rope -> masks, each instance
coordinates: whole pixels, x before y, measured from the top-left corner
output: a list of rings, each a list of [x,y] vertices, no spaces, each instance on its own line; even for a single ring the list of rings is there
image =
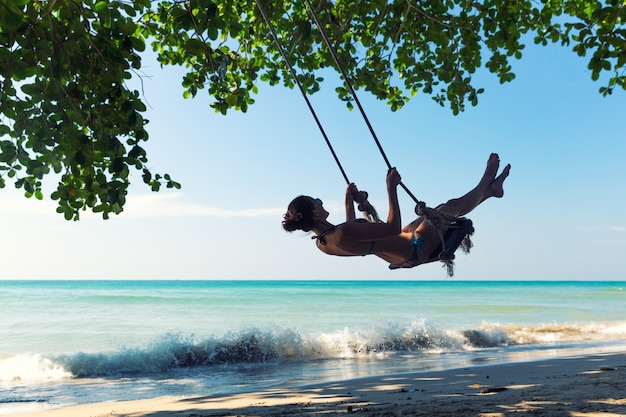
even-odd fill
[[[372,126],[361,104],[349,78],[340,62],[323,26],[320,21],[317,14],[310,1],[311,0],[306,0],[309,9],[312,17],[318,27],[324,41],[330,52],[337,67],[340,71],[343,77],[344,81],[350,92],[373,138],[389,170],[392,167]],[[413,200],[417,204],[421,203],[404,184],[400,182],[401,186]]]
[[[457,222],[464,218],[458,218],[428,207],[421,201],[416,198],[403,182],[399,183],[405,191],[416,203],[415,211],[418,216],[432,224],[439,232],[441,242],[444,249],[439,255],[439,259],[448,267],[448,275],[452,277],[454,262],[454,251],[451,252],[451,256],[444,258],[445,244],[444,232],[450,229],[455,229],[459,227]],[[288,68],[320,130],[347,184],[350,182],[314,109],[310,102],[306,93],[295,72],[279,39],[273,26],[270,21],[260,0],[255,0],[258,8]],[[347,86],[388,168],[392,167],[349,79],[312,5],[310,0],[305,0],[315,23],[318,27],[324,41],[330,52],[337,67],[340,71]],[[367,200],[367,192],[360,190],[354,200],[359,204],[359,210],[366,212],[372,221],[380,221],[374,208]],[[463,249],[468,252],[471,246],[470,233],[463,238]]]
[[[348,177],[340,162],[328,137],[314,109],[309,100],[305,90],[298,78],[293,67],[288,60],[286,53],[277,35],[273,25],[271,23],[260,0],[255,0],[258,8],[266,24],[269,28],[272,36],[284,60],[288,67],[290,72],[302,95],[309,109],[331,152],[339,169],[347,184],[350,184]]]
[[[294,69],[290,62],[273,26],[270,21],[260,0],[255,0],[258,8],[277,46],[282,57],[286,64],[308,107],[315,120],[318,127],[323,136],[328,147],[347,184],[351,183],[337,156],[331,143],[308,97],[304,88],[300,82]],[[354,197],[358,205],[358,209],[366,214],[370,221],[375,222],[381,222],[374,207],[368,202],[368,193],[364,191],[358,191]]]
[[[365,112],[346,72],[340,62],[337,55],[315,10],[312,5],[310,0],[305,0],[314,21],[318,28],[327,47],[330,52],[335,63],[342,75],[345,83],[349,90],[384,160],[388,168],[392,167]],[[426,206],[426,204],[415,197],[404,183],[400,182],[401,186],[416,204],[415,211],[418,216],[424,219],[434,226],[438,231],[442,246],[445,250],[445,232],[449,229],[454,228],[458,228],[458,221],[462,219]],[[453,251],[450,258],[442,258],[444,251],[442,251],[439,256],[440,260],[448,267],[448,275],[452,277],[454,264],[451,260],[455,257]],[[468,251],[471,246],[471,241],[468,234],[463,241],[467,243]]]

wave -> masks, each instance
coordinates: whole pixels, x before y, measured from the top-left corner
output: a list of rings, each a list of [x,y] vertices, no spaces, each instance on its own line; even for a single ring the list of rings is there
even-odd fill
[[[28,383],[32,381],[55,380],[72,377],[72,373],[67,370],[63,364],[52,359],[45,357],[41,354],[20,353],[20,354],[3,357],[0,357],[0,386],[5,385]]]
[[[83,352],[47,357],[41,354],[21,353],[0,358],[0,386],[22,384],[34,381],[50,381],[71,378],[111,377],[168,372],[180,369],[220,365],[264,363],[282,361],[309,361],[329,359],[373,357],[401,352],[428,353],[463,351],[517,345],[578,342],[593,340],[626,340],[626,322],[559,324],[535,326],[504,325],[485,323],[479,328],[454,331],[439,329],[420,319],[405,326],[393,324],[365,331],[346,328],[338,332],[304,335],[292,329],[273,328],[269,329],[252,328],[239,332],[198,340],[193,336],[168,333],[146,346],[128,348],[124,347],[115,352],[89,353]]]

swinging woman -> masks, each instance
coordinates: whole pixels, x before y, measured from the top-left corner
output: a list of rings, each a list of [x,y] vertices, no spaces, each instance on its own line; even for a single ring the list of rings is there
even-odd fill
[[[284,229],[289,232],[297,230],[314,231],[317,248],[326,254],[341,256],[362,256],[373,254],[390,263],[390,269],[415,266],[429,261],[441,251],[441,241],[438,229],[427,221],[414,221],[402,229],[397,187],[401,181],[401,177],[393,167],[388,172],[386,180],[389,204],[389,212],[386,222],[370,222],[364,219],[356,219],[354,206],[357,189],[354,184],[349,184],[346,191],[345,203],[346,207],[346,222],[338,225],[331,224],[327,219],[329,214],[324,208],[321,200],[306,196],[299,196],[290,203],[282,224]],[[464,216],[490,197],[502,198],[503,194],[503,182],[509,176],[510,165],[506,166],[500,175],[496,177],[500,162],[498,154],[491,154],[482,178],[476,187],[462,197],[451,200],[437,207],[436,211],[456,217]]]

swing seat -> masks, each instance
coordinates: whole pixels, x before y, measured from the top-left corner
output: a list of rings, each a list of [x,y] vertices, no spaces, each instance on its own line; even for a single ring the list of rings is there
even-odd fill
[[[392,270],[397,269],[412,268],[416,266],[437,261],[443,262],[448,268],[448,275],[453,276],[453,261],[455,257],[455,251],[461,246],[464,252],[468,253],[471,246],[471,240],[468,239],[474,232],[473,222],[470,219],[460,218],[451,223],[448,229],[443,236],[443,240],[445,243],[445,249],[441,243],[438,248],[430,258],[423,262],[419,262],[416,257],[402,264],[390,264],[388,268]]]
[[[423,263],[428,263],[438,261],[448,262],[454,260],[456,251],[466,237],[469,238],[475,231],[471,220],[462,218],[452,224],[446,232],[444,236],[445,246],[445,250],[441,245],[438,249],[438,254],[433,256]],[[469,252],[469,247],[464,249],[465,252]]]

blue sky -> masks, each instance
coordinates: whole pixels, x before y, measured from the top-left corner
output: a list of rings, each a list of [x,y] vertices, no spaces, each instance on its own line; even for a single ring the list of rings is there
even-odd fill
[[[284,233],[279,222],[291,198],[303,193],[323,199],[333,221],[341,222],[345,183],[298,90],[263,85],[248,113],[214,114],[206,91],[189,100],[182,99],[181,69],[161,69],[156,62],[145,61],[144,91],[149,107],[149,166],[156,172],[169,172],[184,188],[153,193],[140,182],[140,172],[128,198],[125,212],[107,221],[86,212],[80,222],[68,222],[55,212],[55,202],[28,200],[10,186],[0,191],[3,238],[0,243],[3,279],[397,279],[409,280],[448,279],[438,263],[407,270],[389,271],[383,261],[374,257],[339,258],[321,254],[306,233]],[[626,111],[626,94],[621,90],[604,99],[597,91],[601,85],[592,81],[584,59],[559,46],[540,47],[529,44],[521,61],[512,62],[517,79],[501,86],[496,77],[482,70],[476,77],[486,90],[477,105],[456,116],[421,93],[400,111],[393,114],[385,104],[360,93],[360,98],[388,157],[414,195],[432,205],[460,196],[477,184],[490,152],[499,152],[503,164],[513,164],[503,199],[487,201],[469,216],[475,223],[474,247],[470,255],[457,254],[455,280],[571,279],[576,280],[626,279],[626,220],[623,215],[626,202],[626,143],[623,122]],[[334,82],[310,98],[351,180],[368,193],[382,216],[386,216],[385,165],[358,111],[349,112],[334,96]],[[401,191],[401,203],[404,224],[413,219],[413,202]]]

